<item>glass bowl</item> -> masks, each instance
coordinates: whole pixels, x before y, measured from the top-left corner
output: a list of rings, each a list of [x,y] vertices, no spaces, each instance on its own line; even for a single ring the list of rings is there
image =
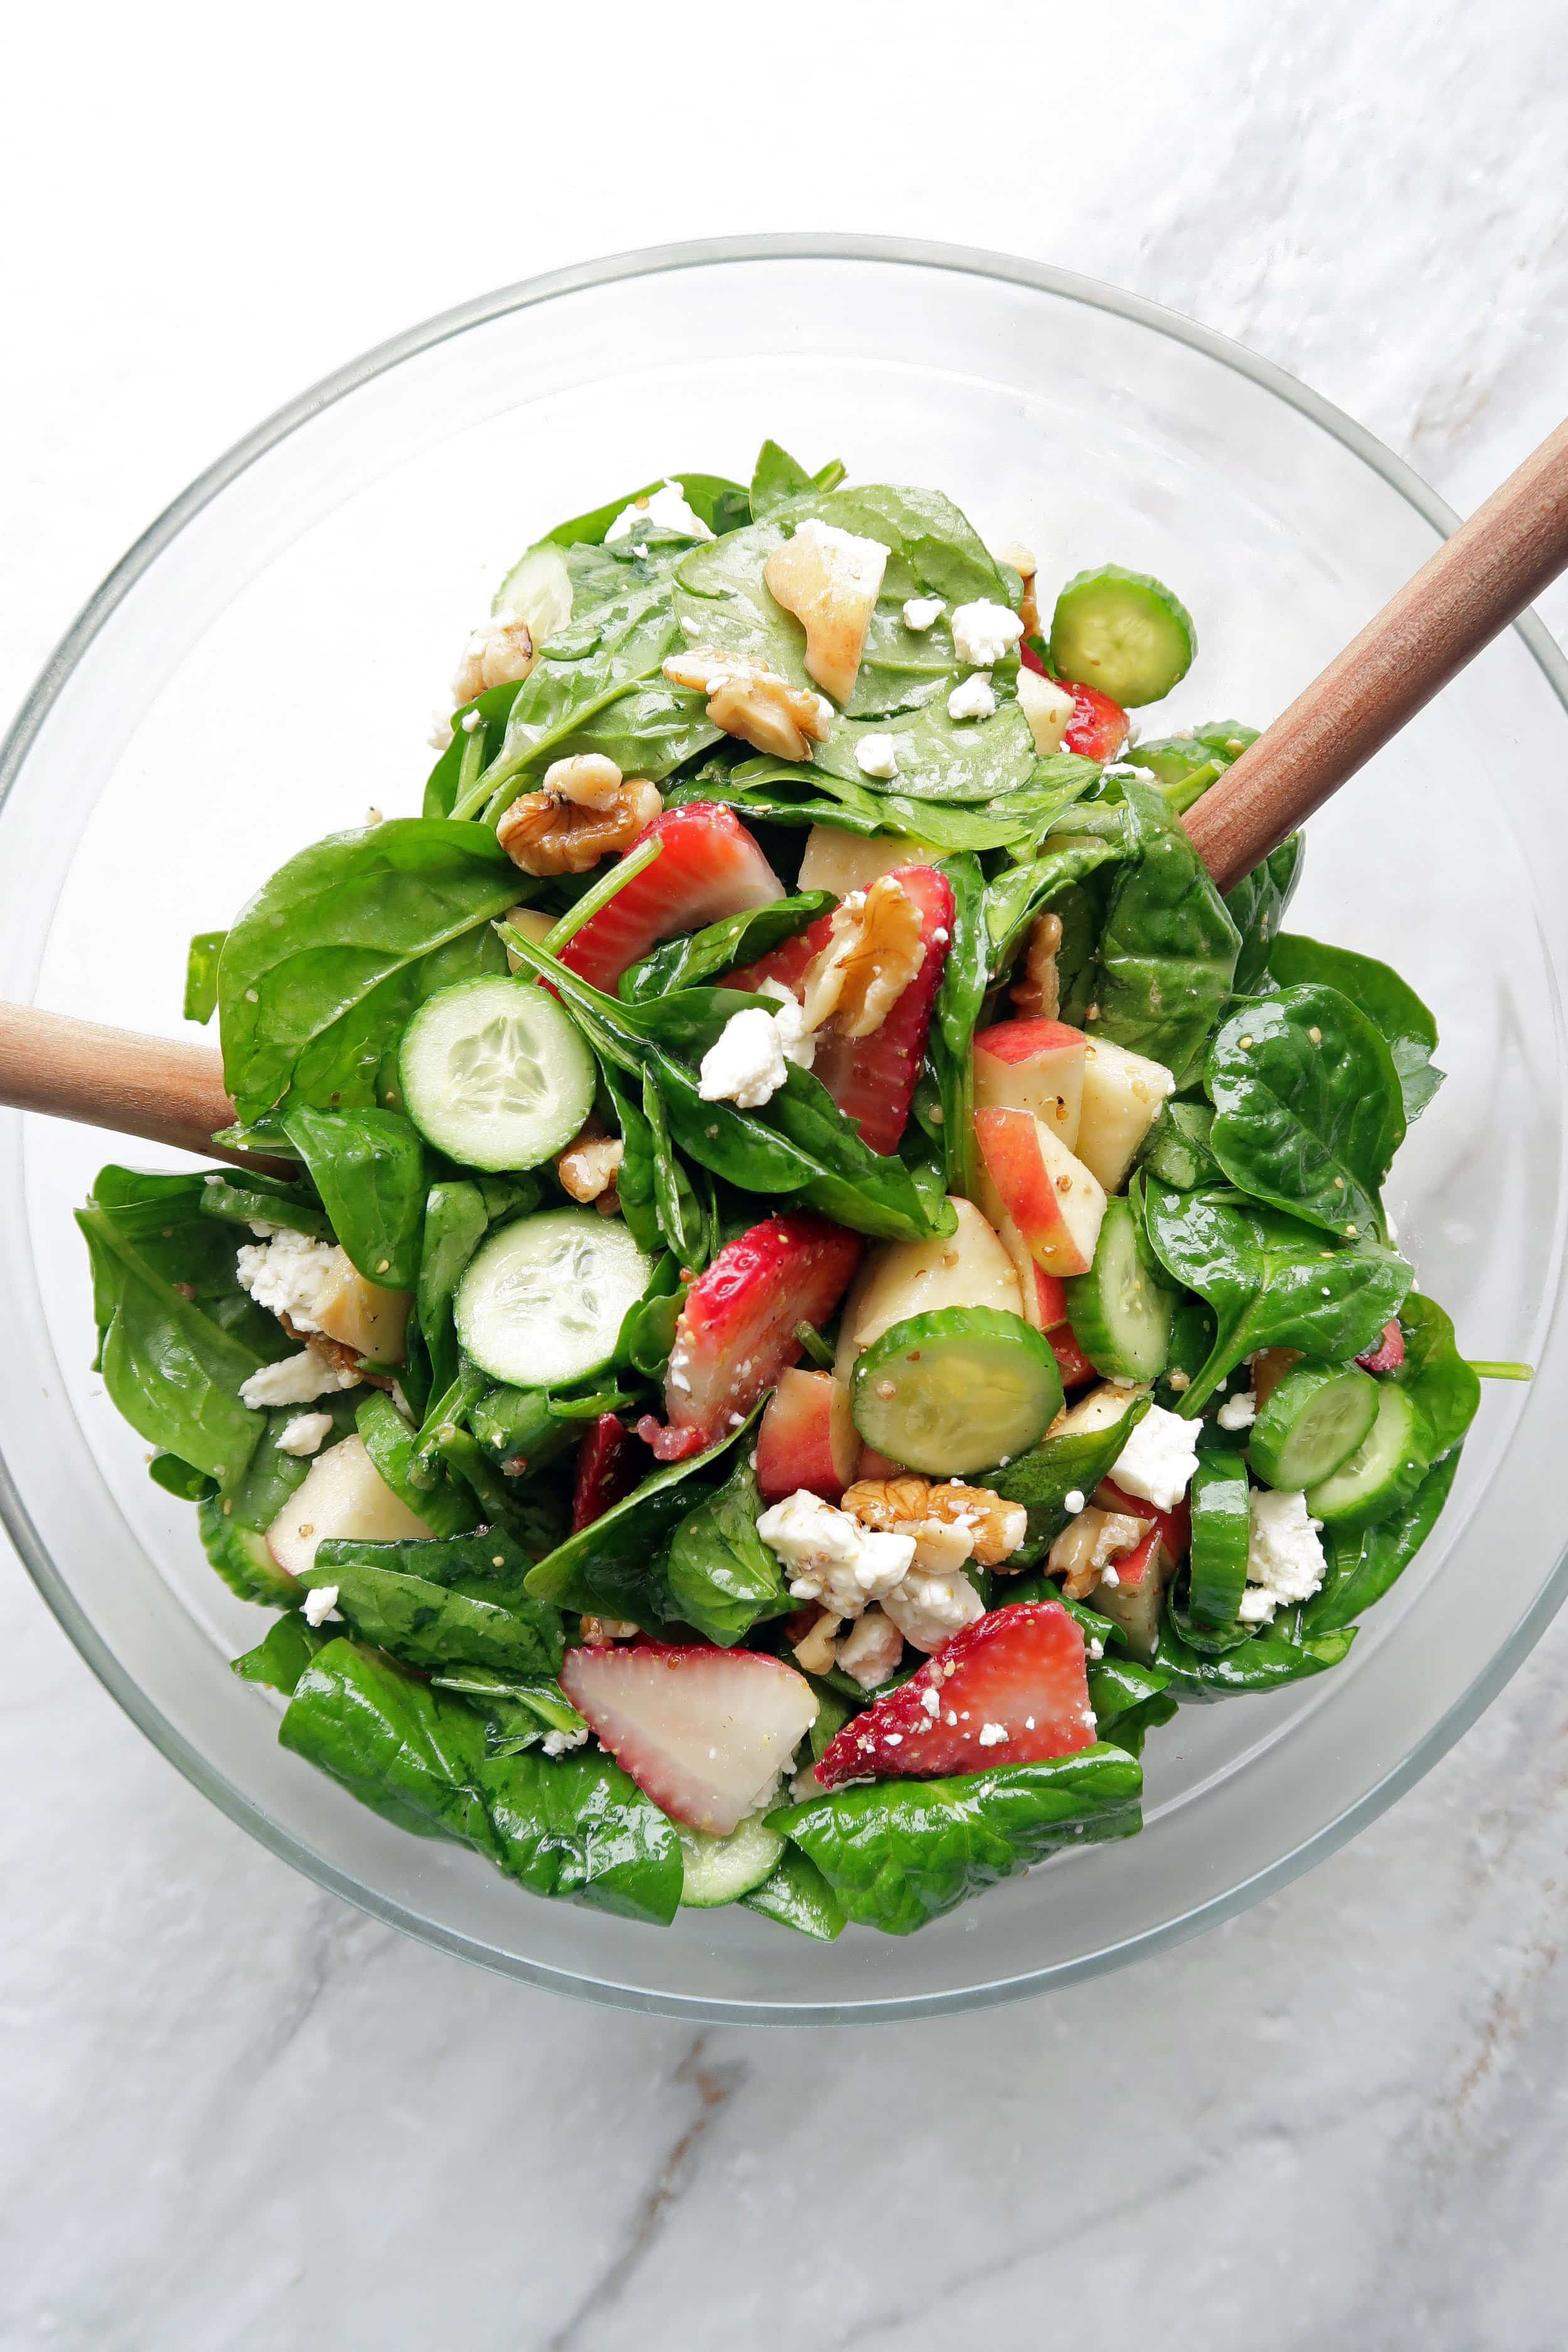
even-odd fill
[[[363,359],[284,411],[190,488],[104,583],[39,679],[0,763],[0,995],[176,1034],[187,936],[218,926],[287,854],[364,813],[417,809],[427,723],[467,629],[519,551],[553,521],[675,466],[745,475],[764,434],[816,465],[841,454],[854,474],[942,485],[992,540],[1034,546],[1047,590],[1079,566],[1110,559],[1167,577],[1198,618],[1203,650],[1152,731],[1218,715],[1268,720],[1419,564],[1451,524],[1447,509],[1372,437],[1265,362],[1135,298],[1016,259],[886,241],[767,238],[637,254],[559,273],[455,310]],[[848,2020],[958,2009],[1014,1997],[1152,1952],[1275,1888],[1373,1816],[1443,1753],[1516,1667],[1560,1601],[1564,1064],[1560,994],[1568,898],[1565,666],[1533,618],[1498,642],[1318,820],[1292,926],[1392,959],[1436,1007],[1449,1077],[1397,1162],[1393,1205],[1423,1280],[1454,1314],[1468,1352],[1536,1361],[1535,1386],[1490,1389],[1441,1528],[1335,1673],[1282,1695],[1188,1708],[1150,1742],[1143,1835],[1053,1862],[903,1942],[858,1931],[821,1948],[741,1910],[684,1914],[667,1934],[529,1897],[468,1853],[402,1835],[276,1744],[278,1701],[227,1672],[267,1621],[228,1596],[200,1556],[192,1510],[161,1493],[93,1374],[88,1265],[70,1218],[102,1159],[161,1154],[79,1128],[6,1117],[0,1139],[0,1420],[5,1520],[39,1587],[90,1665],[160,1749],[237,1822],[320,1883],[431,1943],[530,1981],[618,2003],[731,2021]]]

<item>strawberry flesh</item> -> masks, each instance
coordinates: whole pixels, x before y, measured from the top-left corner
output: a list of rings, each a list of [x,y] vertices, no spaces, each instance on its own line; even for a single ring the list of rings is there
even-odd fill
[[[660,854],[583,926],[561,952],[561,961],[593,986],[612,994],[624,971],[663,940],[773,902],[784,895],[784,888],[753,837],[727,806],[696,802],[662,813],[638,836],[633,849],[653,835],[662,842]]]
[[[1391,1319],[1384,1327],[1380,1340],[1374,1348],[1361,1354],[1355,1360],[1360,1366],[1372,1373],[1384,1373],[1394,1371],[1403,1366],[1405,1351],[1403,1332],[1397,1319]]]
[[[580,1444],[575,1465],[571,1524],[574,1534],[594,1522],[631,1492],[638,1478],[634,1435],[614,1412],[598,1416]]]
[[[803,1213],[769,1218],[731,1241],[691,1286],[679,1318],[666,1376],[667,1430],[657,1430],[651,1441],[659,1460],[673,1461],[715,1443],[741,1422],[802,1351],[795,1328],[803,1321],[820,1326],[831,1317],[857,1267],[864,1246],[859,1237],[817,1216]]]
[[[818,1701],[803,1675],[776,1659],[746,1651],[639,1643],[628,1647],[569,1649],[561,1667],[561,1686],[606,1748],[640,1788],[673,1819],[712,1835],[726,1836],[763,1803],[818,1712]]]
[[[935,998],[942,975],[953,921],[954,898],[949,879],[929,865],[897,868],[893,876],[917,904],[925,951],[921,965],[871,1036],[848,1040],[826,1030],[818,1035],[813,1070],[870,1149],[887,1156],[896,1150],[903,1134],[920,1072]],[[753,991],[767,978],[799,992],[806,968],[828,941],[832,917],[825,916],[768,955],[728,976],[727,987]]]
[[[830,1742],[816,1768],[816,1778],[825,1789],[871,1777],[938,1777],[1068,1755],[1094,1744],[1097,1730],[1087,1685],[1085,1646],[1081,1631],[1058,1601],[1009,1605],[992,1612],[960,1632],[901,1685],[850,1721]]]
[[[1131,730],[1125,710],[1106,695],[1072,680],[1056,681],[1073,696],[1074,710],[1064,738],[1063,749],[1097,761],[1110,761],[1120,758],[1127,744]]]

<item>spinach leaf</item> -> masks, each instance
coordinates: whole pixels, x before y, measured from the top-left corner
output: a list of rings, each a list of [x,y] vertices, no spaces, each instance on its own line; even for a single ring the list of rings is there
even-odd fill
[[[613,1065],[605,1053],[599,1055],[602,1076],[622,1136],[623,1156],[616,1172],[616,1191],[626,1224],[634,1240],[647,1253],[659,1252],[665,1244],[657,1204],[655,1135],[642,1108],[640,1085],[634,1095],[623,1082],[627,1073]]]
[[[562,1639],[558,1612],[530,1597],[519,1583],[508,1589],[490,1576],[429,1577],[417,1572],[419,1550],[441,1550],[442,1546],[374,1544],[355,1539],[336,1539],[321,1544],[315,1564],[300,1580],[307,1587],[334,1586],[338,1607],[359,1637],[416,1667],[487,1666],[506,1674],[551,1675],[561,1664]],[[526,1573],[529,1562],[518,1555],[519,1570]]]
[[[587,1731],[587,1726],[552,1677],[515,1676],[480,1666],[458,1666],[438,1671],[430,1677],[433,1688],[461,1697],[486,1719],[486,1753],[492,1755],[518,1753],[542,1743],[550,1732],[559,1732],[570,1739]]]
[[[991,880],[985,894],[985,925],[991,950],[990,964],[993,973],[1002,972],[1021,943],[1024,932],[1064,891],[1116,856],[1114,845],[1092,837],[1076,841],[1056,839],[1037,856],[1013,866]]]
[[[1124,782],[1133,860],[1118,871],[1100,946],[1088,1025],[1092,1034],[1152,1058],[1172,1070],[1181,1088],[1199,1065],[1204,1043],[1231,988],[1241,938],[1186,832],[1166,808],[1157,788],[1130,778]]]
[[[451,1837],[468,1843],[533,1893],[567,1897],[632,1917],[668,1925],[679,1903],[684,1873],[674,1826],[608,1759],[593,1753],[552,1761],[530,1756],[488,1757],[482,1721],[466,1704],[409,1676],[391,1662],[347,1640],[337,1640],[320,1652],[301,1676],[279,1729],[280,1743],[334,1777],[365,1805],[417,1834]]]
[[[722,732],[707,719],[705,695],[654,678],[616,694],[609,702],[550,742],[545,762],[593,754],[610,758],[626,774],[660,782],[687,761],[722,740]],[[537,759],[520,786],[507,789],[505,806],[520,789],[531,789]]]
[[[1370,957],[1300,935],[1280,933],[1270,949],[1269,964],[1276,983],[1283,988],[1316,982],[1337,988],[1371,1018],[1384,1036],[1400,1078],[1406,1120],[1415,1119],[1441,1085],[1444,1075],[1431,1061],[1437,1045],[1436,1024],[1426,1004],[1389,966]]]
[[[1138,1187],[1144,1225],[1152,1250],[1176,1283],[1205,1298],[1215,1316],[1215,1336],[1208,1359],[1194,1374],[1177,1408],[1185,1418],[1197,1414],[1220,1381],[1247,1356],[1262,1347],[1289,1346],[1339,1361],[1368,1349],[1410,1290],[1412,1270],[1394,1252],[1373,1244],[1328,1247],[1322,1234],[1273,1210],[1253,1210],[1202,1192],[1179,1193],[1147,1179]]]
[[[1139,1151],[1138,1165],[1163,1183],[1180,1192],[1221,1185],[1225,1180],[1208,1145],[1215,1113],[1209,1104],[1188,1098],[1170,1097],[1163,1103]]]
[[[295,1346],[274,1316],[257,1307],[237,1279],[237,1249],[253,1237],[237,1221],[207,1216],[207,1201],[224,1183],[217,1171],[171,1176],[132,1171],[110,1164],[98,1172],[88,1205],[109,1224],[142,1267],[169,1285],[219,1329],[240,1340],[260,1362],[293,1353]],[[118,1255],[107,1249],[93,1253],[94,1311],[101,1345],[119,1297]],[[272,1179],[249,1176],[247,1185],[286,1196],[291,1189]]]
[[[984,1483],[1005,1498],[1025,1504],[1029,1517],[1026,1540],[1016,1558],[1026,1566],[1034,1565],[1069,1521],[1065,1497],[1075,1491],[1089,1496],[1113,1467],[1133,1429],[1148,1412],[1149,1399],[1141,1395],[1132,1399],[1124,1415],[1108,1429],[1048,1437],[1005,1465],[985,1474]]]
[[[1089,1695],[1100,1738],[1138,1759],[1149,1730],[1172,1718],[1178,1711],[1178,1701],[1166,1691],[1170,1676],[1158,1665],[1150,1666],[1131,1658],[1108,1656],[1089,1665],[1087,1675]]]
[[[868,734],[889,734],[894,739],[898,755],[898,799],[910,803],[994,803],[1028,782],[1036,763],[1034,741],[1019,704],[1010,696],[999,697],[994,716],[981,719],[955,720],[948,714],[946,688],[958,682],[956,672],[938,678],[935,692],[914,709],[861,718],[840,717],[815,756],[816,770],[875,791],[876,780],[868,779],[858,764],[858,752]]]
[[[888,485],[858,485],[798,501],[793,512],[802,520],[806,514],[888,545],[907,569],[908,581],[895,573],[895,588],[907,597],[921,590],[952,604],[985,600],[1016,604],[1008,579],[962,511],[942,493],[921,488]]]
[[[193,1465],[184,1463],[175,1454],[165,1451],[154,1454],[148,1461],[148,1474],[153,1485],[183,1500],[199,1502],[217,1494],[216,1482]]]
[[[569,1521],[569,1497],[560,1481],[545,1480],[531,1471],[526,1478],[501,1475],[493,1467],[470,1432],[447,1425],[435,1432],[436,1447],[452,1480],[467,1486],[479,1506],[485,1525],[509,1533],[534,1560],[542,1558],[557,1546]],[[571,1424],[562,1424],[570,1441]]]
[[[973,1131],[973,1034],[980,1014],[989,974],[989,944],[984,920],[984,875],[976,856],[969,852],[943,860],[942,868],[953,888],[954,905],[949,949],[936,998],[927,1047],[935,1100],[926,1101],[924,1084],[917,1091],[917,1113],[941,1156],[942,1189],[968,1198],[977,1188],[978,1170]]]
[[[650,1282],[648,1294],[627,1312],[617,1339],[616,1360],[652,1381],[662,1382],[674,1340],[679,1317],[687,1295],[687,1286],[679,1280],[679,1269],[673,1257],[666,1254]]]
[[[301,1099],[325,1108],[368,1102],[382,1054],[430,988],[465,976],[465,966],[505,964],[488,925],[521,897],[516,870],[483,828],[437,819],[391,820],[369,829],[330,837],[290,859],[247,906],[227,936],[219,963],[219,1003],[226,1082],[243,1120],[255,1120],[293,1087]]]
[[[441,1472],[415,1473],[416,1437],[388,1394],[377,1388],[365,1396],[356,1408],[356,1427],[377,1472],[401,1502],[437,1536],[458,1535],[476,1526],[481,1516],[471,1493]]]
[[[714,1236],[701,1201],[670,1140],[668,1120],[663,1098],[651,1070],[644,1068],[642,1088],[642,1112],[650,1138],[654,1204],[659,1233],[679,1265],[695,1274],[706,1265],[712,1250]]]
[[[329,1241],[335,1239],[326,1211],[300,1187],[281,1185],[263,1191],[261,1180],[212,1174],[205,1181],[198,1203],[201,1213],[245,1228],[245,1240],[252,1239],[252,1224],[269,1224],[279,1229],[296,1231],[314,1238]]]
[[[1480,1381],[1469,1363],[1459,1355],[1450,1318],[1436,1302],[1412,1291],[1398,1312],[1405,1340],[1405,1360],[1392,1376],[1407,1391],[1415,1408],[1427,1457],[1434,1463],[1460,1444],[1480,1405]]]
[[[669,1547],[666,1575],[672,1612],[724,1648],[735,1645],[758,1621],[788,1613],[793,1605],[778,1559],[755,1531],[762,1506],[755,1475],[747,1459],[742,1457],[724,1483],[679,1525]]]
[[[279,1617],[259,1644],[231,1662],[231,1672],[243,1680],[259,1683],[291,1697],[300,1679],[319,1651],[335,1637],[327,1629],[312,1627],[300,1612],[290,1612]]]
[[[710,1475],[742,1442],[757,1419],[755,1412],[748,1422],[703,1452],[658,1469],[620,1503],[565,1539],[530,1572],[526,1590],[537,1599],[563,1608],[626,1618],[655,1632],[673,1615],[664,1580],[663,1538],[710,1496],[718,1482]]]
[[[1251,993],[1268,985],[1269,959],[1283,915],[1300,880],[1304,857],[1305,837],[1300,831],[1279,845],[1226,895],[1225,904],[1243,939],[1232,985],[1238,995]]]
[[[817,1940],[832,1941],[841,1933],[847,1920],[843,1907],[821,1872],[804,1852],[788,1847],[769,1879],[740,1899],[746,1907]]]
[[[425,1199],[419,1265],[416,1281],[416,1314],[430,1360],[433,1392],[442,1395],[458,1376],[458,1351],[452,1321],[451,1305],[458,1282],[490,1222],[483,1194],[476,1181],[441,1181],[430,1187]]]
[[[498,1386],[469,1412],[469,1428],[478,1443],[500,1460],[510,1474],[519,1463],[531,1473],[544,1467],[563,1451],[576,1433],[556,1418],[550,1398],[544,1391]]]
[[[676,484],[695,513],[710,529],[717,530],[732,499],[746,498],[744,488],[726,478],[691,471],[661,477],[627,492],[600,507],[565,521],[547,534],[544,543],[568,548],[577,544],[602,544],[605,533],[627,506],[652,496],[668,482]]]
[[[354,1266],[366,1279],[391,1289],[413,1290],[419,1280],[426,1190],[425,1149],[421,1139],[408,1119],[387,1110],[321,1111],[301,1103],[289,1108],[282,1122],[318,1189],[338,1240]]]
[[[1384,1233],[1381,1188],[1405,1127],[1399,1080],[1385,1043],[1371,1021],[1337,990],[1313,984],[1244,1003],[1222,1024],[1210,1050],[1205,1081],[1215,1111],[1207,1148],[1229,1181],[1250,1196],[1340,1236],[1359,1237]]]
[[[809,475],[798,462],[772,439],[763,440],[753,471],[749,500],[750,519],[758,521],[768,519],[778,508],[805,493],[834,488],[843,478],[844,468],[838,461],[831,461],[816,476]]]
[[[769,1824],[804,1850],[822,1871],[851,1921],[891,1934],[908,1935],[987,1887],[1024,1871],[1066,1845],[1135,1833],[1141,1826],[1142,1772],[1137,1761],[1111,1745],[1099,1744],[1068,1757],[944,1780],[885,1781],[847,1788],[769,1814]]]
[[[1217,1654],[1205,1654],[1194,1649],[1167,1620],[1160,1638],[1159,1663],[1182,1697],[1205,1701],[1269,1690],[1322,1673],[1342,1663],[1354,1639],[1354,1626],[1303,1632],[1300,1609],[1294,1610],[1238,1645]]]
[[[226,935],[223,930],[193,936],[189,946],[183,1007],[184,1018],[204,1024],[209,1021],[217,1005],[217,964]]]
[[[915,800],[889,790],[875,791],[817,768],[758,758],[734,763],[716,761],[671,788],[666,805],[704,800],[729,803],[760,819],[793,825],[820,824],[866,838],[889,830],[906,835],[923,848],[942,853],[1013,847],[1032,843],[1038,828],[1028,814],[1032,787],[980,807]],[[1018,815],[1006,814],[1015,801],[1020,805]]]
[[[1303,1616],[1307,1631],[1315,1636],[1349,1626],[1385,1594],[1425,1543],[1439,1518],[1458,1470],[1461,1449],[1457,1446],[1436,1463],[1397,1517],[1353,1532],[1325,1528],[1323,1541],[1327,1565],[1323,1584],[1305,1607]]]
[[[837,901],[830,891],[803,892],[736,915],[696,931],[666,941],[623,973],[616,992],[622,999],[634,1003],[703,983],[756,961],[832,909]]]

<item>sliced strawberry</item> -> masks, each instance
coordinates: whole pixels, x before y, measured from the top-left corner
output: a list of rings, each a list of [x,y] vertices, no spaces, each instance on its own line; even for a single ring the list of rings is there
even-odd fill
[[[1083,1634],[1060,1602],[1006,1605],[980,1618],[954,1636],[904,1684],[850,1721],[830,1742],[816,1768],[816,1778],[825,1789],[875,1776],[931,1777],[968,1773],[1000,1765],[1037,1761],[1075,1752],[1094,1743],[1097,1727],[1088,1694]]]
[[[657,835],[663,845],[659,855],[582,927],[563,950],[561,961],[600,991],[613,993],[622,973],[659,941],[745,910],[769,904],[786,894],[756,842],[728,806],[693,802],[660,814],[638,837],[638,843]]]
[[[672,1818],[710,1834],[725,1836],[761,1804],[818,1712],[818,1701],[803,1675],[773,1658],[750,1652],[638,1643],[636,1647],[568,1650],[561,1667],[560,1685],[603,1744],[643,1790]]]
[[[651,1439],[659,1460],[672,1461],[714,1443],[738,1423],[802,1351],[795,1329],[803,1320],[818,1326],[830,1318],[858,1264],[863,1246],[859,1237],[812,1214],[790,1214],[766,1220],[728,1244],[691,1286],[678,1320],[666,1378],[667,1427]]]
[[[1108,1477],[1101,1480],[1092,1498],[1100,1508],[1137,1517],[1150,1524],[1173,1561],[1185,1557],[1190,1544],[1190,1508],[1184,1500],[1171,1511],[1162,1511],[1147,1500],[1129,1495]]]
[[[784,1369],[759,1426],[756,1465],[759,1488],[764,1502],[778,1501],[803,1488],[835,1505],[856,1475],[860,1446],[852,1423],[837,1409],[834,1379],[828,1372]]]
[[[634,1435],[615,1413],[605,1413],[595,1421],[579,1445],[575,1466],[572,1512],[572,1533],[576,1533],[597,1519],[631,1492],[638,1478]]]
[[[920,1072],[935,996],[942,976],[954,914],[953,892],[947,877],[930,866],[896,868],[894,876],[919,908],[926,953],[918,971],[871,1036],[849,1040],[825,1031],[818,1038],[813,1069],[844,1113],[857,1123],[863,1139],[873,1150],[890,1155],[901,1140]],[[768,978],[798,992],[806,968],[828,940],[831,917],[823,917],[803,932],[752,964],[730,974],[727,986],[755,991]]]
[[[1022,666],[1041,676],[1049,676],[1047,666],[1040,652],[1037,651],[1034,640],[1026,635],[1020,643],[1018,649],[1020,662]]]
[[[1074,698],[1074,712],[1064,737],[1063,749],[1102,762],[1120,759],[1129,741],[1130,726],[1125,710],[1100,691],[1073,681],[1058,681]]]
[[[1065,1320],[1046,1331],[1046,1335],[1055,1355],[1064,1391],[1080,1385],[1097,1376],[1094,1366],[1083,1352],[1068,1322]],[[1041,1280],[1052,1279],[1042,1275]]]
[[[1369,1372],[1384,1373],[1398,1370],[1404,1364],[1405,1352],[1403,1332],[1397,1319],[1392,1319],[1385,1325],[1378,1345],[1356,1357],[1356,1362]]]

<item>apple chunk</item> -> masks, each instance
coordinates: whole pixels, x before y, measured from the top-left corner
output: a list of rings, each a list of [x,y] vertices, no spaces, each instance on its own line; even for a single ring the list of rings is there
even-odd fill
[[[1060,1276],[1047,1273],[1036,1263],[1023,1236],[1010,1216],[1004,1214],[997,1231],[1018,1275],[1023,1298],[1025,1318],[1034,1328],[1047,1334],[1056,1331],[1068,1320],[1065,1286]]]
[[[810,519],[799,524],[793,536],[768,557],[763,572],[765,586],[776,603],[800,621],[805,632],[805,667],[809,677],[842,707],[853,690],[889,552],[885,544]]]
[[[315,1328],[372,1362],[399,1364],[404,1359],[406,1322],[412,1301],[411,1293],[386,1289],[362,1276],[341,1250],[342,1269],[331,1283],[318,1293],[312,1310]]]
[[[1066,1277],[1087,1272],[1091,1265],[1106,1205],[1106,1193],[1098,1180],[1040,1118],[1023,1109],[994,1108],[976,1111],[974,1128],[981,1153],[1005,1209],[1018,1228],[1035,1262],[1047,1273]]]
[[[267,1530],[266,1543],[278,1565],[300,1577],[312,1567],[319,1544],[331,1538],[377,1541],[430,1537],[433,1531],[402,1503],[377,1473],[363,1440],[355,1433],[321,1454]]]
[[[1023,1316],[1024,1302],[1016,1269],[994,1230],[971,1201],[957,1196],[951,1201],[958,1220],[955,1233],[943,1238],[883,1244],[870,1253],[847,1297],[841,1318],[837,1373],[845,1378],[855,1356],[894,1324],[917,1315],[951,1307],[985,1307]]]
[[[976,1033],[973,1042],[974,1102],[977,1109],[1004,1108],[1026,1111],[1044,1122],[1070,1152],[1075,1150],[1079,1134],[1087,1040],[1081,1033],[1060,1022],[1041,1018],[1020,1018],[1005,1021]],[[992,1223],[1000,1228],[1005,1211],[994,1182],[982,1167],[979,1202]]]
[[[784,1370],[763,1416],[758,1433],[756,1470],[760,1492],[765,1502],[776,1502],[803,1488],[835,1505],[854,1478],[859,1443],[849,1416],[837,1411],[837,1384],[831,1373],[794,1368]]]
[[[1125,1179],[1142,1139],[1158,1115],[1163,1101],[1175,1090],[1175,1078],[1167,1066],[1102,1039],[1088,1041],[1082,1076],[1081,1113],[1075,1147],[1079,1157],[1109,1192],[1116,1191]]]
[[[929,855],[921,844],[905,835],[883,834],[864,837],[818,824],[809,830],[796,885],[800,891],[825,889],[842,898],[901,868],[929,862]]]

